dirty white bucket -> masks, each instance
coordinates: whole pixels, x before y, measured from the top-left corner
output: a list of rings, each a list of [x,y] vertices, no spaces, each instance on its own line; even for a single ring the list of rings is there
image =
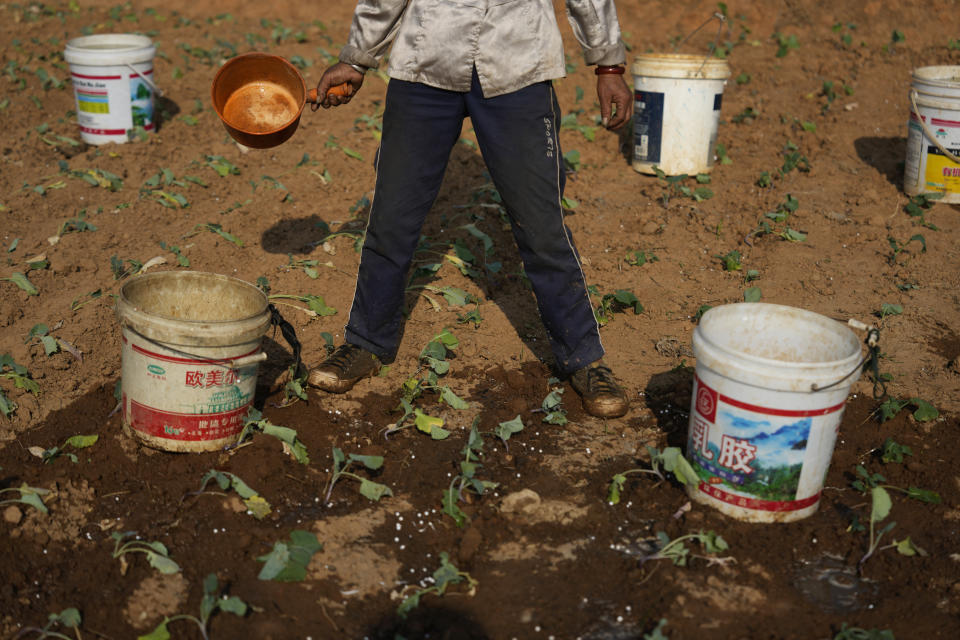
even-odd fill
[[[737,519],[756,522],[788,522],[809,516],[817,509],[850,386],[860,376],[861,346],[855,334],[845,325],[815,313],[792,307],[759,303],[739,303],[712,308],[704,314],[692,337],[696,363],[686,456],[698,473],[699,482],[686,488],[691,498]]]
[[[714,164],[714,155],[723,90],[731,72],[726,60],[683,54],[645,54],[636,57],[632,69],[635,93],[633,167],[637,172],[653,174],[655,165],[667,175],[695,174],[709,172]]]
[[[82,139],[89,144],[122,143],[128,140],[127,132],[138,125],[147,131],[154,131],[154,95],[156,88],[153,76],[153,61],[156,49],[148,37],[134,34],[103,34],[74,38],[67,43],[63,57],[69,65],[76,100],[78,120]]]
[[[116,311],[122,330],[122,404],[124,428],[137,439],[150,446],[171,451],[216,451],[236,440],[254,396],[258,365],[267,355],[261,351],[261,339],[271,323],[265,294],[250,283],[216,274],[180,271],[149,274],[137,277],[122,286]]]
[[[960,126],[960,66],[929,66],[915,69],[909,94],[910,112],[904,174],[904,192],[912,197],[922,193],[944,193],[943,203],[960,203]]]

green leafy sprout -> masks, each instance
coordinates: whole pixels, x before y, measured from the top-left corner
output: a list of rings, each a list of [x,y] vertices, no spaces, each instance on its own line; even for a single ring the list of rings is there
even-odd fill
[[[348,478],[360,482],[359,492],[365,497],[372,501],[378,501],[385,496],[392,496],[393,492],[390,488],[383,484],[378,483],[361,476],[348,470],[354,463],[358,463],[372,471],[377,471],[382,467],[384,460],[382,456],[352,454],[346,455],[338,446],[332,449],[334,465],[324,498],[324,504],[329,504],[334,485],[342,478]]]
[[[0,501],[0,505],[13,504],[17,503],[31,506],[45,514],[49,512],[41,497],[50,493],[50,490],[29,486],[24,482],[20,487],[0,489],[0,495],[6,493],[19,492],[19,497]]]
[[[258,432],[276,438],[283,444],[284,450],[288,452],[301,464],[309,464],[310,460],[306,446],[299,438],[296,430],[288,427],[275,425],[257,409],[250,407],[245,418],[244,426],[238,438],[236,447]]]
[[[82,621],[82,617],[78,609],[72,607],[63,610],[59,613],[50,613],[48,616],[48,623],[43,627],[25,627],[17,634],[16,638],[25,637],[29,634],[38,634],[38,640],[42,640],[45,638],[56,638],[62,640],[75,640],[71,637],[53,630],[59,625],[72,629],[76,635],[76,640],[82,639],[79,630]]]
[[[609,504],[616,505],[621,501],[621,497],[628,475],[651,474],[655,476],[662,482],[667,480],[664,472],[672,473],[679,483],[686,485],[698,482],[696,472],[683,455],[679,447],[666,447],[662,451],[649,445],[646,448],[650,457],[650,468],[636,468],[615,474],[612,478],[608,488],[607,500]]]
[[[478,496],[483,496],[486,492],[497,488],[499,484],[494,482],[477,478],[477,473],[483,465],[480,461],[483,455],[483,439],[477,428],[479,417],[477,417],[472,424],[467,443],[462,451],[464,458],[460,463],[460,473],[453,477],[447,489],[442,491],[442,504],[443,512],[451,516],[459,527],[463,527],[468,520],[467,516],[459,507],[458,502],[464,501],[464,492],[468,491]]]
[[[248,605],[237,596],[221,597],[218,579],[215,573],[211,573],[203,580],[203,587],[204,593],[200,605],[200,613],[199,617],[186,614],[180,614],[165,618],[154,630],[147,634],[139,636],[137,640],[170,640],[171,636],[167,626],[171,623],[180,620],[188,620],[196,624],[203,640],[209,640],[209,634],[208,627],[211,616],[218,611],[228,612],[242,618],[247,614]]]
[[[276,542],[269,553],[257,558],[258,561],[265,563],[258,575],[258,579],[286,582],[302,581],[306,578],[307,568],[313,555],[322,549],[323,545],[317,540],[316,535],[310,532],[301,530],[294,530],[289,534],[290,542],[280,541]]]
[[[417,589],[410,595],[405,597],[397,609],[397,614],[402,618],[406,618],[409,613],[418,606],[422,597],[431,593],[441,597],[445,594],[449,586],[466,582],[468,595],[473,595],[479,583],[467,572],[461,571],[450,562],[448,552],[440,552],[440,566],[432,575],[434,583],[430,587]]]
[[[169,557],[169,552],[165,545],[158,541],[150,542],[138,539],[123,541],[138,534],[134,530],[125,532],[114,532],[110,535],[115,542],[112,558],[121,560],[121,573],[125,573],[126,563],[123,555],[133,553],[141,553],[145,555],[151,567],[155,568],[161,574],[170,575],[180,572],[180,566],[174,560]]]
[[[247,508],[247,512],[257,519],[262,519],[271,512],[271,505],[245,482],[233,473],[211,469],[203,476],[198,494],[203,492],[210,481],[214,480],[223,491],[233,489],[239,496]]]

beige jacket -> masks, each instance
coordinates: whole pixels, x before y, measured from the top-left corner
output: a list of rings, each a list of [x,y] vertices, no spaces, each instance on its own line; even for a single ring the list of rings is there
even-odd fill
[[[474,65],[486,98],[511,92],[540,81],[565,76],[565,61],[560,33],[551,0],[358,0],[347,44],[339,55],[342,62],[376,68],[392,42],[388,71],[390,77],[456,91],[469,92]],[[625,50],[621,40],[614,0],[565,0],[567,14],[575,37],[582,47],[587,64],[613,65],[625,62]]]

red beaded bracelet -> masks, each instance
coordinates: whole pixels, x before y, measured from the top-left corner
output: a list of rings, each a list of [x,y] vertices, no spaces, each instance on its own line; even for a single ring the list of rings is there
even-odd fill
[[[595,69],[595,75],[606,75],[610,74],[621,75],[625,73],[624,67],[620,65],[598,65]]]

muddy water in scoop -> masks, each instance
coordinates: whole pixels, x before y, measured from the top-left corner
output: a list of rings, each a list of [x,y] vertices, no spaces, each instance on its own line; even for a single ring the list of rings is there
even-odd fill
[[[274,131],[283,127],[296,117],[299,110],[299,105],[288,90],[278,84],[267,82],[255,82],[243,86],[230,95],[223,108],[223,117],[232,127],[252,133],[264,133]]]

